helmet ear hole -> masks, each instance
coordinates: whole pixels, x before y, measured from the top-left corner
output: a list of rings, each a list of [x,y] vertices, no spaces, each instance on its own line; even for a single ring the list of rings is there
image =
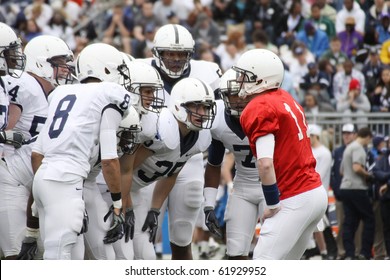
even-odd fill
[[[105,66],[105,74],[109,75],[111,73]]]

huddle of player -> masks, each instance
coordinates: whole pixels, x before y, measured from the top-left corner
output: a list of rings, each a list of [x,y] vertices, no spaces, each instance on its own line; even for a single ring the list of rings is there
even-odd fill
[[[255,63],[261,56],[272,59],[276,66],[268,68],[272,76],[264,75],[264,67],[258,70],[257,65],[240,68],[239,64],[221,77],[221,72],[216,63],[192,60],[194,41],[190,33],[182,26],[169,24],[160,28],[154,37],[153,58],[141,60],[135,59],[107,44],[93,43],[84,48],[76,59],[66,44],[59,38],[43,35],[30,40],[23,50],[14,30],[0,22],[0,79],[2,91],[0,95],[0,141],[2,146],[0,166],[0,247],[6,259],[85,259],[155,259],[154,242],[166,208],[169,216],[169,236],[173,259],[192,259],[191,242],[197,218],[202,208],[205,214],[205,223],[213,234],[222,235],[214,212],[216,191],[220,181],[220,171],[225,148],[234,153],[236,168],[233,191],[230,195],[225,215],[226,225],[227,254],[231,258],[246,259],[258,217],[263,217],[263,228],[276,219],[287,221],[293,211],[284,201],[311,192],[321,186],[310,161],[300,164],[302,169],[309,169],[309,181],[302,178],[289,192],[291,182],[284,183],[285,173],[277,187],[275,175],[265,175],[262,158],[272,160],[275,147],[275,161],[279,146],[268,136],[277,133],[278,116],[274,116],[274,126],[267,126],[250,116],[247,123],[240,122],[241,112],[255,96],[269,90],[278,91],[283,78],[283,71],[274,55],[264,51],[248,52],[241,63]],[[299,258],[324,208],[314,195],[304,197],[313,203],[312,216],[308,220],[304,211],[296,215],[295,222],[305,221],[301,232],[286,245],[285,241],[279,245],[280,249],[268,251],[276,240],[267,241],[267,247],[259,243],[256,258]],[[299,108],[289,100],[283,101],[291,107],[287,114],[294,116]],[[208,163],[204,171],[202,154],[208,150]],[[265,81],[266,87],[249,88],[250,83],[260,84]],[[302,134],[302,127],[291,118]],[[276,172],[280,172],[280,165],[275,165]],[[215,100],[220,93],[223,100]],[[276,230],[284,231],[279,225]]]

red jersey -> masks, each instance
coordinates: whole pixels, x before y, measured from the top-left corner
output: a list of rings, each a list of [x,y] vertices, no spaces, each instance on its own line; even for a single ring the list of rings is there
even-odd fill
[[[257,156],[256,149],[256,140],[260,137],[264,136],[268,134],[273,134],[275,138],[274,161],[274,165],[277,182],[280,193],[280,200],[285,199],[321,186],[321,180],[319,174],[315,171],[316,161],[312,153],[311,145],[309,136],[307,132],[307,125],[303,109],[285,90],[277,89],[260,95],[251,100],[243,111],[240,120],[241,125],[245,134],[247,135],[253,155]]]

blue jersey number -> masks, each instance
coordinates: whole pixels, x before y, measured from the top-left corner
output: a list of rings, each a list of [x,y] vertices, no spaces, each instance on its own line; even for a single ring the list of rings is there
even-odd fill
[[[166,167],[166,169],[162,172],[155,171],[150,177],[147,176],[145,171],[143,170],[139,170],[138,173],[138,177],[142,180],[147,183],[151,183],[164,176],[169,177],[173,175],[178,168],[180,172],[180,169],[184,166],[185,162],[178,162],[174,164],[173,162],[167,161],[156,161],[156,166],[160,168],[162,167]]]
[[[254,161],[253,163],[253,155],[251,151],[249,146],[247,145],[233,145],[233,147],[234,151],[238,152],[243,151],[248,151],[248,153],[246,156],[244,161],[241,161],[243,167],[250,168],[255,168],[256,166]]]
[[[38,132],[38,125],[41,124],[43,125],[45,123],[46,119],[46,117],[38,116],[34,116],[33,121],[32,119],[32,124],[30,128],[29,132],[31,136],[32,137],[33,137],[38,134],[39,134],[40,128]]]
[[[63,129],[65,125],[69,115],[69,113],[73,107],[76,100],[76,96],[74,95],[68,95],[61,100],[58,105],[48,132],[49,136],[51,139],[56,138],[59,136]]]

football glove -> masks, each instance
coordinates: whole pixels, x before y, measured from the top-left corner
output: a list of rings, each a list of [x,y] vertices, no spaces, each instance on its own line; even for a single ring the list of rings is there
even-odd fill
[[[21,147],[23,143],[24,139],[24,137],[22,133],[20,132],[9,130],[5,131],[0,131],[0,143],[11,145],[16,149]]]
[[[149,232],[150,236],[149,238],[149,242],[154,243],[158,227],[158,217],[160,213],[161,212],[157,209],[151,208],[153,209],[150,209],[146,217],[145,221],[143,225],[142,230],[144,233],[149,227]]]
[[[219,224],[213,207],[206,207],[204,208],[205,218],[205,223],[210,232],[220,238],[222,238],[222,232],[221,232]]]
[[[39,229],[38,229],[27,227],[26,235],[22,243],[22,246],[20,251],[17,257],[17,260],[33,260],[38,251],[37,242],[37,240],[39,236]]]
[[[128,208],[126,209],[125,218],[124,228],[125,240],[126,244],[129,240],[129,239],[133,239],[134,235],[135,218],[133,209],[132,208]]]
[[[112,205],[107,213],[104,217],[104,222],[106,222],[109,216],[112,214],[113,218],[112,219],[111,226],[103,240],[104,244],[108,244],[113,243],[120,239],[124,236],[124,231],[123,226],[125,221],[125,217],[121,211],[119,215],[115,214],[113,205]]]

